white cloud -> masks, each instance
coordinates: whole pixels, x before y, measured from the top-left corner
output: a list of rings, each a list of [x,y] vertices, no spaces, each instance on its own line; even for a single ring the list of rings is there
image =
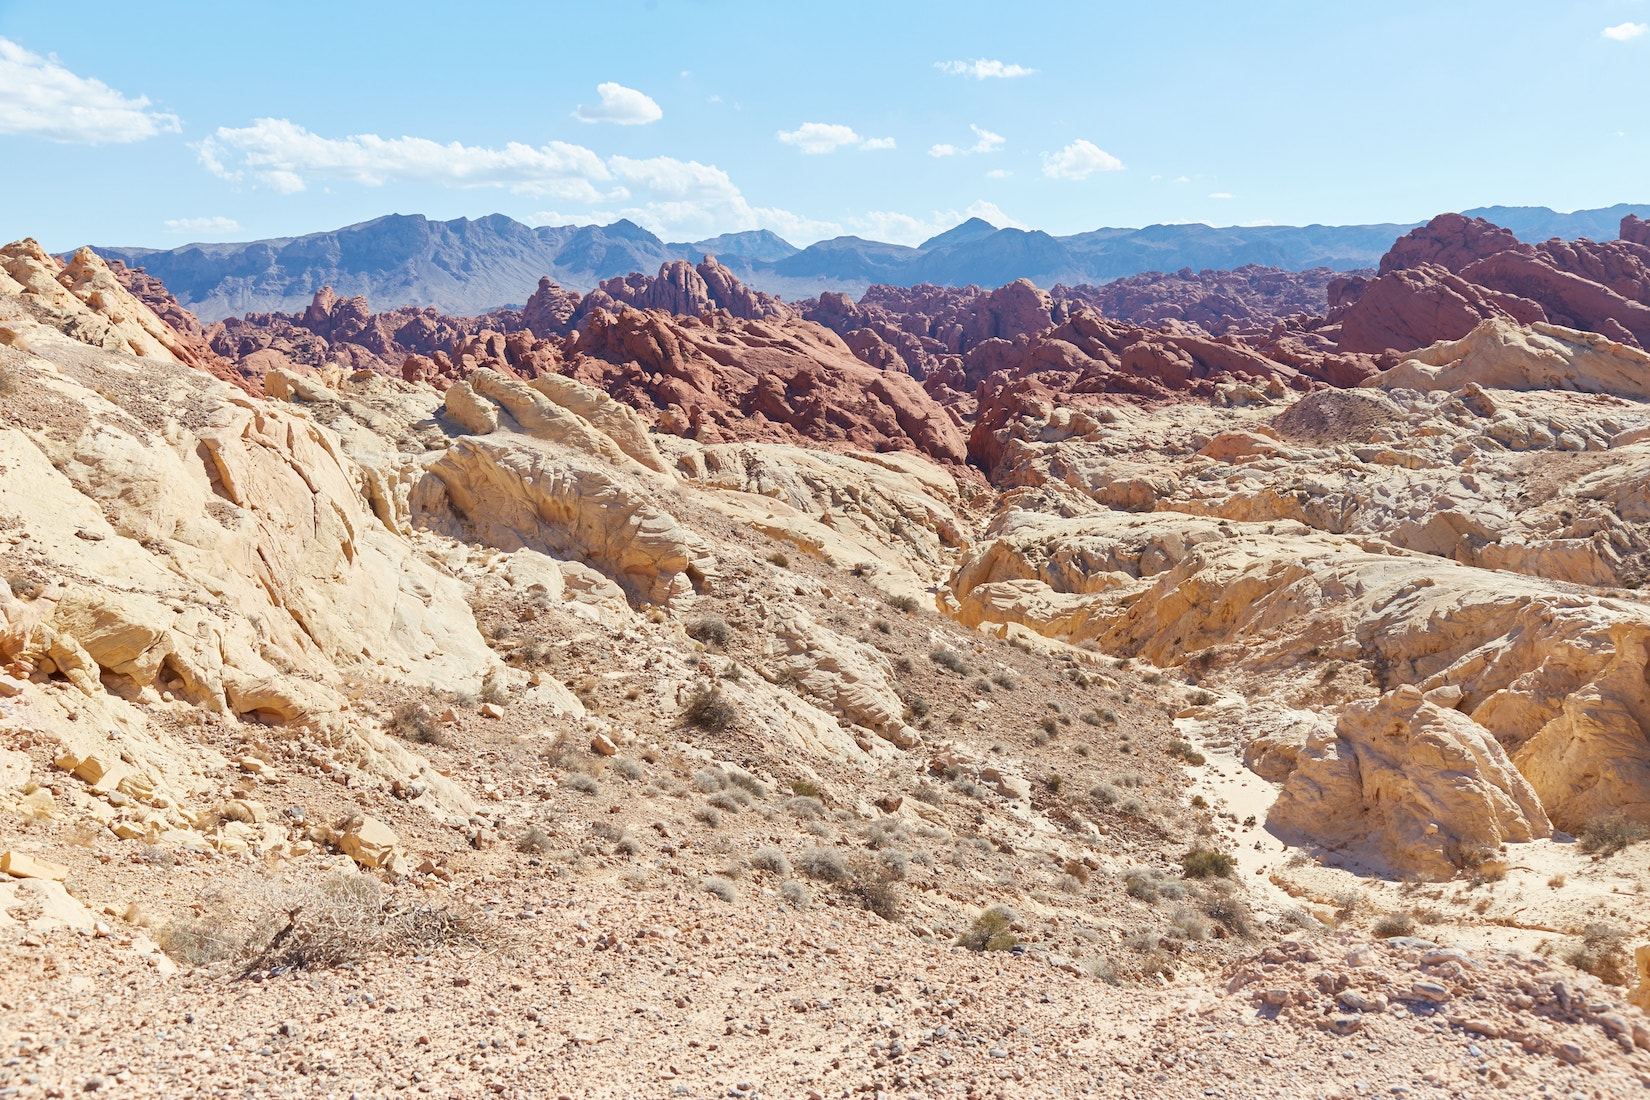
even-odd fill
[[[1222,192],[1209,193],[1208,198],[1218,200],[1227,200],[1235,197],[1230,193]]]
[[[990,78],[1016,78],[1034,74],[1038,70],[1015,64],[1006,64],[1002,61],[981,58],[970,61],[947,61],[935,62],[935,67],[948,74],[971,77],[977,80],[984,80]]]
[[[63,143],[86,144],[123,143],[141,140],[165,132],[179,132],[182,124],[174,113],[152,110],[148,97],[130,98],[95,79],[78,76],[63,66],[54,56],[42,57],[0,36],[0,133],[33,136]]]
[[[1182,175],[1175,178],[1172,182],[1179,184],[1187,184],[1191,182],[1190,177]]]
[[[1125,167],[1120,160],[1084,139],[1077,139],[1056,153],[1045,153],[1042,158],[1044,175],[1055,179],[1083,180],[1098,171],[1112,171],[1121,170]]]
[[[1644,34],[1650,29],[1650,25],[1644,23],[1625,22],[1605,28],[1601,33],[1605,37],[1617,41],[1628,41]]]
[[[248,180],[286,194],[304,191],[311,180],[343,180],[376,187],[394,179],[453,187],[504,187],[515,193],[594,203],[605,198],[594,183],[609,181],[612,174],[599,156],[585,147],[556,141],[539,148],[513,142],[499,148],[444,144],[414,136],[386,139],[372,133],[337,139],[325,138],[285,119],[260,119],[245,128],[221,127],[197,147],[200,162],[216,175],[233,182]]]
[[[942,157],[989,153],[997,151],[1005,144],[1006,140],[1003,136],[984,129],[974,124],[969,125],[976,137],[974,145],[963,148],[948,143],[936,144],[930,147],[929,156]]]
[[[1013,173],[1007,169],[991,169],[986,174],[987,178],[999,179],[1011,177]]]
[[[604,159],[584,146],[555,142],[539,148],[513,142],[499,148],[447,144],[411,137],[388,139],[370,134],[335,139],[319,136],[288,120],[262,119],[243,129],[221,128],[198,146],[200,163],[219,177],[291,194],[315,183],[342,181],[368,186],[407,182],[454,188],[502,188],[516,194],[557,199],[560,210],[544,210],[531,216],[540,224],[605,223],[624,216],[669,239],[696,239],[725,232],[767,228],[798,241],[840,234],[841,226],[780,209],[752,205],[723,170],[700,162],[669,157]]]
[[[586,123],[608,122],[623,125],[639,125],[658,121],[664,113],[656,102],[644,93],[613,82],[598,84],[597,89],[601,103],[593,107],[580,104],[573,116]]]
[[[999,228],[1030,229],[1028,225],[1006,214],[995,204],[985,200],[977,200],[968,207],[965,212],[969,217],[978,217]]]
[[[531,213],[527,219],[532,226],[558,226],[573,225],[578,226],[599,224],[601,220],[588,213],[565,214],[558,211],[547,210]]]
[[[168,231],[172,233],[218,235],[241,231],[241,226],[235,219],[220,216],[165,220],[164,224]]]
[[[969,153],[987,153],[995,151],[1005,143],[1006,139],[1000,135],[971,124],[971,129],[975,134],[977,138],[975,145],[970,148]]]
[[[779,131],[777,135],[781,142],[795,146],[806,154],[827,154],[847,146],[857,146],[863,150],[882,150],[895,148],[894,138],[863,138],[850,127],[842,124],[808,122],[791,131]]]

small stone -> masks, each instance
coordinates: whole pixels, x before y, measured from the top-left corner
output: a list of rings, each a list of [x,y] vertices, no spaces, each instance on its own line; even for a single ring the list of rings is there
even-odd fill
[[[600,755],[610,757],[616,755],[618,749],[616,744],[604,733],[597,733],[592,739],[590,745],[591,751]]]
[[[494,719],[500,719],[505,715],[502,707],[492,703],[484,703],[480,708],[480,712],[483,716]]]
[[[1428,981],[1417,981],[1411,985],[1411,993],[1414,997],[1434,1003],[1443,1003],[1451,999],[1451,995],[1448,989],[1439,983]]]
[[[1289,999],[1289,990],[1280,988],[1273,988],[1263,991],[1262,998],[1266,1004],[1274,1006],[1283,1006]]]

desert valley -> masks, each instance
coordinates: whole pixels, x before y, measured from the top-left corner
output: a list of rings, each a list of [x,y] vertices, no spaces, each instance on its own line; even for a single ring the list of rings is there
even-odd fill
[[[379,217],[331,231],[239,241],[230,218],[178,222],[211,239],[174,248],[68,245],[57,217],[83,181],[62,167],[63,202],[9,203],[0,279],[0,1100],[55,1097],[1356,1097],[1617,1099],[1650,1089],[1650,207],[1475,207],[1410,221],[1213,227],[1194,220],[1053,235],[1012,222],[990,201],[865,236],[746,201],[718,167],[552,144],[495,149],[367,134],[325,139],[285,119],[191,136],[209,185],[255,201],[355,208],[330,190],[415,182],[590,206],[591,216]],[[190,134],[187,122],[0,37],[0,142],[102,146]],[[894,157],[896,138],[813,122],[773,139],[798,157]],[[1076,138],[1019,170],[1047,189],[1125,173],[1123,160]],[[664,110],[642,91],[609,82],[563,126],[648,127]],[[932,81],[1027,87],[1040,69],[987,60],[932,62]],[[1011,141],[972,122],[973,145],[932,144],[924,161],[961,177]],[[722,196],[707,230],[680,211],[707,192]],[[1611,50],[1650,28],[1626,22],[1603,32]]]

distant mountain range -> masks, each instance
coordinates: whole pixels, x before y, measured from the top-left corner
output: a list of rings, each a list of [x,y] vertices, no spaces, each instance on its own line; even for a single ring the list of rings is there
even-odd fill
[[[1345,270],[1373,267],[1396,238],[1419,224],[1214,227],[1192,223],[1104,229],[1061,237],[971,219],[914,247],[844,236],[798,248],[767,230],[734,233],[694,242],[668,243],[626,219],[606,226],[531,227],[497,214],[473,220],[431,221],[419,215],[389,215],[333,231],[243,243],[191,244],[172,249],[97,247],[95,251],[157,275],[185,306],[207,321],[250,312],[301,310],[324,285],[343,295],[365,295],[374,309],[430,305],[454,315],[474,315],[499,306],[520,306],[545,274],[569,289],[588,291],[604,279],[636,272],[654,273],[663,262],[714,255],[748,285],[794,300],[834,289],[858,296],[872,283],[996,286],[1025,276],[1040,285],[1098,283],[1150,271],[1230,269],[1252,263],[1298,271],[1320,266]],[[1494,221],[1532,243],[1554,237],[1615,239],[1622,215],[1650,216],[1650,206],[1621,204],[1563,215],[1544,207],[1486,207],[1462,212]]]

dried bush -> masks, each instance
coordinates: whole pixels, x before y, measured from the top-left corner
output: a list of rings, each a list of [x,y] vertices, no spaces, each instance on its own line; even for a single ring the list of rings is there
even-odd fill
[[[1650,829],[1644,824],[1618,813],[1586,823],[1578,833],[1578,846],[1581,851],[1603,858],[1610,856],[1650,837]]]
[[[407,700],[394,708],[388,726],[389,733],[417,743],[443,745],[447,743],[446,731],[438,719],[426,705]]]
[[[816,819],[822,817],[826,809],[817,797],[802,795],[789,800],[786,807],[799,818],[806,819]]]
[[[976,952],[1008,950],[1018,945],[1021,940],[1010,930],[1017,917],[1013,910],[1004,905],[996,905],[985,910],[973,921],[969,929],[960,935],[957,941],[959,945]]]
[[[0,364],[0,397],[11,396],[17,392],[17,380],[15,372],[10,365]]]
[[[748,772],[736,767],[730,766],[724,769],[724,773],[731,784],[757,798],[766,798],[769,792],[767,784]]]
[[[850,876],[847,859],[841,851],[832,847],[815,846],[802,854],[795,863],[804,875],[817,880],[840,884],[848,881]]]
[[[1236,861],[1234,857],[1227,853],[1201,847],[1194,847],[1182,857],[1181,862],[1183,875],[1188,878],[1199,878],[1230,877],[1235,869]]]
[[[1180,900],[1186,897],[1188,889],[1181,883],[1167,878],[1158,870],[1146,868],[1133,868],[1125,874],[1125,891],[1130,896],[1148,903],[1154,903],[1161,899]]]
[[[1003,669],[997,669],[990,674],[990,681],[1005,690],[1014,690],[1017,686],[1017,679],[1011,670]]]
[[[612,769],[620,775],[629,780],[640,780],[645,774],[644,768],[639,762],[627,757],[620,757],[613,760]]]
[[[913,614],[919,609],[920,603],[916,598],[907,594],[901,594],[888,597],[886,604],[891,608],[905,614]]]
[[[780,848],[769,845],[757,849],[750,858],[751,866],[756,869],[764,870],[783,877],[788,877],[792,872],[791,864]]]
[[[517,842],[517,849],[522,852],[533,854],[542,854],[551,851],[554,846],[551,837],[536,825],[530,827]]]
[[[861,858],[855,860],[849,872],[849,880],[845,885],[846,892],[862,908],[888,921],[897,921],[903,912],[903,899],[890,867],[883,862]]]
[[[783,900],[800,909],[807,909],[811,904],[811,896],[805,885],[799,881],[791,879],[782,883],[780,887],[780,894]]]
[[[457,910],[400,901],[368,874],[334,873],[312,882],[293,885],[266,880],[246,887],[222,887],[209,894],[197,911],[168,923],[160,933],[160,944],[169,956],[197,967],[227,961],[249,970],[334,967],[376,954],[398,955],[430,950],[444,944],[475,941],[477,931],[473,919]]]
[[[722,818],[720,810],[714,807],[706,805],[702,805],[695,808],[693,812],[695,819],[713,828],[717,827],[721,824]]]
[[[572,790],[593,796],[599,793],[600,787],[596,780],[590,776],[582,773],[574,773],[563,781],[565,786]]]
[[[710,767],[696,769],[691,778],[693,788],[701,793],[711,793],[720,791],[728,787],[728,779],[726,775],[720,768]]]
[[[728,791],[719,791],[706,798],[707,804],[730,813],[739,813],[742,808],[740,801],[733,796],[734,792]]]
[[[1565,954],[1564,958],[1569,964],[1610,984],[1624,986],[1637,975],[1627,949],[1628,935],[1625,930],[1606,923],[1590,923],[1582,930],[1582,943]]]
[[[968,666],[961,656],[947,648],[941,647],[933,650],[930,654],[930,658],[933,663],[960,675],[966,675],[969,671]]]
[[[683,711],[684,718],[691,725],[712,732],[723,732],[736,722],[738,715],[736,708],[722,693],[718,687],[701,686],[693,693]]]
[[[784,569],[790,567],[790,560],[784,552],[778,551],[774,551],[767,555],[766,562]]]
[[[908,877],[910,858],[906,853],[893,849],[887,849],[879,852],[878,859],[888,875],[896,880],[903,880]]]
[[[725,647],[730,637],[730,627],[724,619],[712,615],[688,622],[685,626],[685,631],[690,638],[705,645],[721,648]]]
[[[737,898],[737,892],[734,884],[724,877],[716,876],[710,876],[703,880],[702,887],[709,893],[727,903],[734,903]]]
[[[1190,941],[1198,942],[1208,939],[1210,934],[1210,925],[1203,915],[1189,909],[1181,908],[1175,910],[1170,919],[1170,923],[1176,934],[1181,938]]]
[[[1167,751],[1170,755],[1177,757],[1189,765],[1194,766],[1200,766],[1206,762],[1205,756],[1199,752],[1188,742],[1179,739],[1175,739],[1168,742]]]

